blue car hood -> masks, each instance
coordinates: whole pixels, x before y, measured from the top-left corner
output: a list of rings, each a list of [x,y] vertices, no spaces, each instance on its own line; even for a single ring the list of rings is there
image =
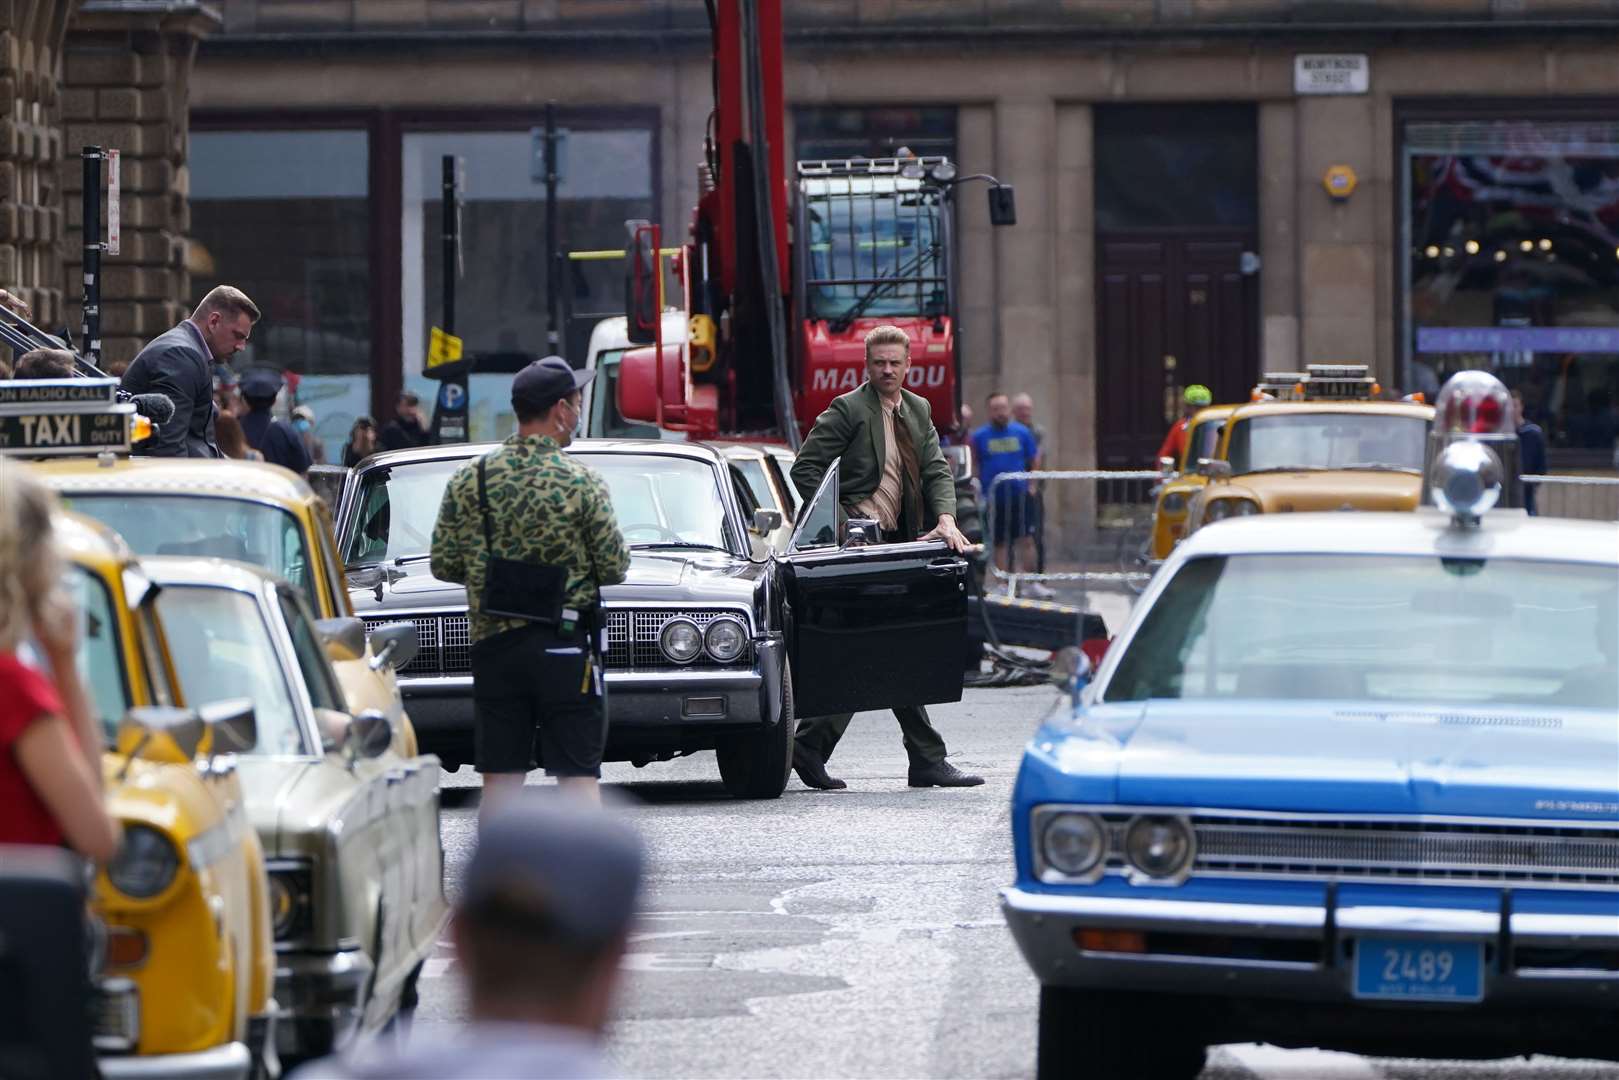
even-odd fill
[[[1619,820],[1619,717],[1593,710],[1484,708],[1369,707],[1363,703],[1305,702],[1282,703],[1158,701],[1093,709],[1082,731],[1047,744],[1059,769],[1100,781],[1097,771],[1113,767],[1117,803],[1127,805],[1174,805],[1310,812],[1524,817]]]

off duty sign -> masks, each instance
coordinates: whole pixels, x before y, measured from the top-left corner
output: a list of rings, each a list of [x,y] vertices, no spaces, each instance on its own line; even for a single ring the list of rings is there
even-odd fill
[[[1369,60],[1366,54],[1300,54],[1295,56],[1295,93],[1302,95],[1364,94],[1369,90]]]

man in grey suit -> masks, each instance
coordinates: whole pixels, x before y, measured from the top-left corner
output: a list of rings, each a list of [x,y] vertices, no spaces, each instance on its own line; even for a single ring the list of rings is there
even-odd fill
[[[835,399],[818,418],[795,459],[791,478],[806,500],[812,498],[833,461],[839,462],[840,501],[845,515],[877,520],[885,544],[940,539],[956,552],[966,552],[971,545],[956,525],[954,479],[940,448],[927,400],[902,388],[909,368],[909,339],[902,328],[879,325],[864,338],[868,380],[859,387]],[[909,762],[909,787],[963,787],[983,784],[983,778],[962,772],[946,760],[946,745],[922,706],[895,708]],[[795,741],[793,767],[805,785],[822,790],[843,789],[847,783],[827,773],[825,765],[852,718],[848,714],[801,719]]]
[[[195,457],[222,457],[215,441],[215,414],[212,367],[215,361],[224,362],[244,347],[261,311],[241,290],[222,284],[208,293],[189,318],[145,345],[122,377],[122,388],[133,394],[159,393],[167,396],[176,406],[172,420],[161,425],[145,451],[154,456]]]

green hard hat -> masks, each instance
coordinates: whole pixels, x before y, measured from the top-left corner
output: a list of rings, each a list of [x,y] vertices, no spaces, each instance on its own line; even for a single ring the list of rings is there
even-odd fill
[[[1183,395],[1183,401],[1188,405],[1209,406],[1212,402],[1212,393],[1207,387],[1201,384],[1194,384],[1185,388]]]

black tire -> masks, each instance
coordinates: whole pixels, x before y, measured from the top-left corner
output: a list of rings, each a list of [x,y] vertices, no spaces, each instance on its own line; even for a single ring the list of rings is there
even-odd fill
[[[1195,1080],[1206,1064],[1206,1049],[1191,1036],[1164,1030],[1166,1026],[1149,1019],[1154,1015],[1143,1008],[1150,1002],[1127,994],[1041,986],[1036,1080]]]
[[[784,792],[791,771],[796,719],[790,667],[784,662],[782,674],[782,720],[772,727],[723,740],[717,747],[717,759],[722,780],[728,792],[735,797],[751,799],[776,799]]]

